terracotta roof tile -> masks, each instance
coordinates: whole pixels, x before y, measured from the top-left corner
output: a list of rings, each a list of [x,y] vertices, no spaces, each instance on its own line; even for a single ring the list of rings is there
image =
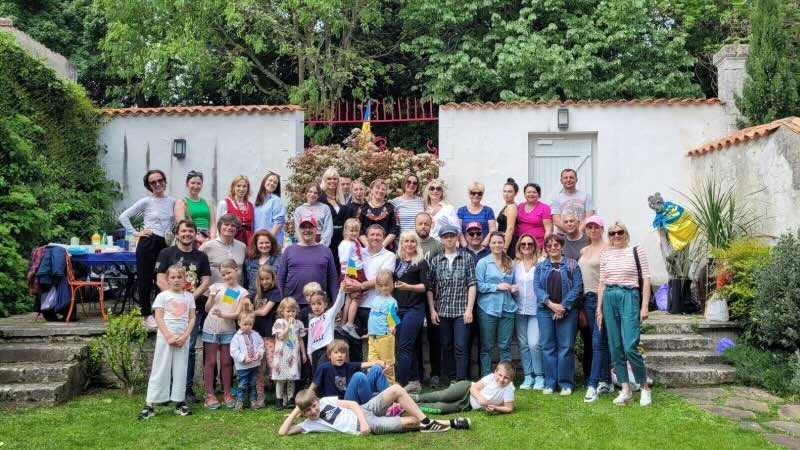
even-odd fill
[[[107,109],[100,110],[102,115],[113,117],[118,116],[146,116],[169,115],[180,115],[184,114],[195,115],[222,114],[240,114],[263,113],[285,112],[302,111],[302,107],[295,105],[242,105],[220,106],[204,106],[186,106],[143,108],[139,108],[135,107],[131,108]]]
[[[698,156],[718,150],[721,150],[735,144],[742,143],[770,135],[772,133],[780,127],[786,127],[796,133],[800,134],[800,118],[796,117],[788,117],[765,124],[739,130],[720,139],[699,146],[688,151],[688,156]]]
[[[466,102],[458,103],[452,102],[441,105],[439,109],[505,109],[514,108],[537,107],[568,106],[572,105],[579,106],[616,106],[639,105],[647,106],[672,105],[682,106],[689,105],[705,105],[724,104],[719,98],[660,98],[658,99],[607,100],[571,100],[537,101],[529,100],[502,102]]]

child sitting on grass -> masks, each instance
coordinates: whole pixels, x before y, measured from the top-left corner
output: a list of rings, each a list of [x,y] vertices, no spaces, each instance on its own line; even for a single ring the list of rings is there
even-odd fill
[[[390,384],[383,372],[386,365],[381,361],[363,362],[364,363],[349,362],[349,347],[345,341],[337,339],[326,347],[328,360],[320,365],[314,373],[313,380],[309,389],[323,397],[334,396],[340,399],[351,400],[361,404],[367,403],[375,394],[388,388]],[[362,369],[369,369],[367,374],[363,374]]]
[[[436,421],[429,418],[420,410],[402,387],[398,385],[393,385],[362,406],[352,401],[341,400],[336,397],[328,397],[318,398],[311,389],[302,390],[298,394],[296,400],[297,405],[281,425],[278,432],[282,436],[313,432],[338,432],[357,435],[396,433],[415,430],[432,433],[447,431],[451,428],[460,429],[469,429],[471,422],[469,418],[455,418],[448,421]],[[386,417],[386,411],[395,401],[404,407],[409,416],[405,417]],[[306,418],[302,422],[294,423],[299,416]]]
[[[238,390],[236,394],[236,404],[235,409],[240,412],[243,408],[245,391],[248,393],[248,399],[253,409],[258,409],[256,382],[258,372],[264,353],[263,339],[257,331],[253,330],[255,315],[251,312],[242,312],[239,317],[239,329],[231,341],[230,353],[235,365],[238,383]]]
[[[514,393],[515,389],[512,382],[515,372],[511,361],[503,360],[498,363],[493,373],[487,375],[476,382],[465,380],[457,382],[442,390],[418,395],[412,394],[411,397],[418,403],[421,410],[426,413],[435,414],[446,414],[464,411],[470,409],[476,410],[483,409],[488,412],[509,413],[513,411]]]
[[[184,290],[185,280],[185,270],[182,264],[175,264],[167,269],[166,273],[169,289],[158,294],[153,305],[158,330],[152,367],[147,389],[146,404],[138,415],[138,419],[148,419],[154,415],[154,404],[166,402],[170,400],[176,402],[175,413],[183,416],[190,415],[191,411],[185,402],[185,390],[188,358],[189,354],[189,338],[195,322],[195,302],[192,293]]]

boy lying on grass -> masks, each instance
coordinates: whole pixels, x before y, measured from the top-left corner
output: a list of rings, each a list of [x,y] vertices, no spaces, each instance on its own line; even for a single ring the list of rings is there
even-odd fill
[[[317,432],[339,432],[359,435],[397,433],[415,430],[431,433],[447,431],[451,428],[458,429],[469,429],[471,422],[469,418],[455,418],[448,421],[435,421],[423,414],[405,390],[400,385],[392,385],[363,405],[347,400],[340,400],[334,396],[318,398],[312,390],[306,389],[299,392],[295,398],[296,406],[279,428],[279,435],[284,436],[302,433]],[[386,417],[387,410],[395,402],[399,403],[410,416],[404,417]],[[304,418],[303,422],[294,423],[299,416]]]
[[[515,372],[512,363],[506,359],[499,362],[492,373],[475,382],[471,382],[467,380],[457,382],[442,390],[418,395],[411,394],[412,399],[417,403],[422,412],[432,414],[446,414],[470,410],[484,409],[488,412],[509,413],[513,411],[514,393],[515,389],[512,382]]]

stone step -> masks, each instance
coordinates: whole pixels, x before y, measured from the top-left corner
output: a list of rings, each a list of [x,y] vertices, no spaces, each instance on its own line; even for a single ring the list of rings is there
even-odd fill
[[[0,364],[0,383],[26,383],[34,380],[38,382],[46,382],[67,381],[76,377],[81,369],[81,362],[77,361],[70,362],[56,362],[46,363],[34,362],[4,363]]]
[[[71,323],[67,324],[55,322],[37,322],[33,323],[21,322],[23,323],[4,324],[0,325],[0,342],[21,342],[25,341],[40,342],[82,342],[96,336],[104,334],[106,326],[105,322]]]
[[[670,366],[700,365],[705,364],[719,364],[723,362],[721,355],[712,350],[704,351],[699,350],[691,351],[678,351],[660,350],[656,351],[645,352],[646,362],[651,365]]]
[[[35,342],[12,342],[0,344],[0,363],[23,362],[41,362],[76,361],[85,358],[88,354],[88,345],[85,343],[57,343]]]
[[[686,321],[673,321],[667,322],[661,321],[651,322],[649,321],[642,324],[643,333],[648,334],[693,334],[698,332],[699,328],[696,321],[684,320]]]
[[[57,382],[27,383],[0,384],[0,404],[7,405],[22,406],[38,404],[55,404],[63,402],[72,394],[69,383],[65,381]]]
[[[651,372],[656,383],[670,387],[706,385],[715,385],[735,382],[736,377],[736,371],[734,367],[722,364],[704,365],[685,365],[681,366],[663,365],[654,365],[648,367]]]
[[[712,344],[710,339],[698,334],[642,334],[639,342],[644,346],[646,352],[663,350],[668,351],[691,350],[710,350]]]

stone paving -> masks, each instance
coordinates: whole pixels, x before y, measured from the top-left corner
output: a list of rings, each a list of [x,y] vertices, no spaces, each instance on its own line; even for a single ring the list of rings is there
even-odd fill
[[[670,392],[683,398],[708,412],[737,422],[741,428],[763,434],[768,441],[786,448],[800,450],[800,404],[789,404],[783,399],[758,388],[739,386],[726,386],[724,387],[688,388],[669,389]]]

